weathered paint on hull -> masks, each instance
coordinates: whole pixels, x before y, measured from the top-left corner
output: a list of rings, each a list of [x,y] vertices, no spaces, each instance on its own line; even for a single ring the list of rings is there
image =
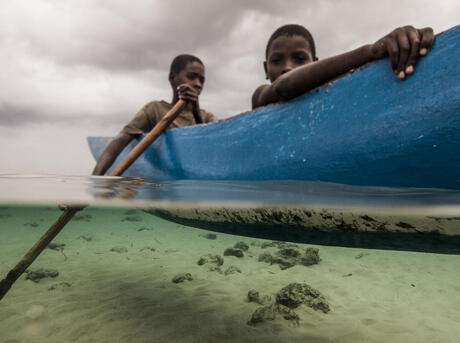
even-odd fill
[[[402,250],[437,253],[460,254],[460,217],[439,216],[408,215],[368,212],[351,212],[346,210],[330,208],[292,207],[273,207],[239,208],[226,207],[218,208],[203,208],[197,207],[172,209],[160,208],[145,208],[146,212],[177,223],[222,233],[275,240],[324,245],[360,248]]]

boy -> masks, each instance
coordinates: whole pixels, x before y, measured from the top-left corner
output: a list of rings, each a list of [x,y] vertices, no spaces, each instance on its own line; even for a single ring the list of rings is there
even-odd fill
[[[277,29],[269,39],[266,49],[266,60],[264,64],[266,76],[272,84],[259,86],[252,95],[252,109],[269,104],[292,99],[348,71],[385,56],[389,55],[393,71],[400,80],[413,73],[418,58],[427,54],[434,41],[434,36],[432,28],[416,29],[411,26],[407,26],[396,29],[373,44],[367,45],[349,52],[319,61],[316,56],[314,40],[308,30],[299,25],[286,25]]]
[[[92,175],[104,175],[113,163],[121,151],[135,138],[139,135],[144,133],[148,133],[174,105],[180,99],[184,100],[188,102],[185,108],[173,122],[169,128],[175,128],[216,121],[218,120],[213,114],[200,109],[198,98],[202,90],[205,80],[205,72],[203,63],[197,57],[190,55],[179,55],[173,59],[170,69],[169,79],[173,92],[173,96],[171,104],[164,101],[153,101],[146,104],[109,144],[100,157],[93,171]]]

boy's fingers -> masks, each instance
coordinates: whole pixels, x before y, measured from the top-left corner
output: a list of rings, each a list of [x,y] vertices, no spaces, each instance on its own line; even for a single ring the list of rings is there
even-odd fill
[[[186,83],[179,85],[177,88],[178,91],[183,91],[183,90],[191,88],[190,85],[189,85]]]
[[[396,73],[397,73],[397,69],[399,58],[399,53],[398,46],[395,39],[391,37],[389,37],[389,38],[385,40],[385,46],[387,51],[389,55],[390,61],[392,66],[392,70]]]
[[[194,103],[198,101],[198,99],[199,93],[193,87],[188,84],[182,84],[177,87],[179,99],[186,101],[192,102]]]
[[[178,92],[181,93],[183,93],[187,91],[188,89],[185,87],[180,87],[179,89],[178,87]]]
[[[405,75],[400,73],[403,72],[403,74],[409,57],[410,49],[410,45],[406,30],[400,30],[397,35],[397,38],[399,50],[399,56],[397,68],[396,67],[399,79],[400,78],[404,78]]]
[[[196,89],[191,86],[187,84],[185,84],[178,86],[177,89],[179,93],[188,92],[193,92],[194,94],[198,94],[198,91]]]
[[[420,55],[426,55],[426,54],[431,47],[434,41],[434,33],[432,28],[428,27],[423,29],[418,30],[420,34],[421,38],[420,47]]]
[[[182,89],[178,91],[179,95],[186,95],[195,94],[189,89]]]
[[[413,29],[408,32],[408,36],[410,43],[411,47],[409,57],[404,70],[406,74],[412,74],[413,72],[419,56],[420,44],[420,36],[418,30]]]
[[[179,95],[184,95],[189,96],[198,97],[198,93],[194,90],[189,89],[185,89],[187,90],[179,91]]]
[[[183,99],[181,100],[196,102],[198,99],[198,97],[193,95],[187,94],[180,94],[179,97],[179,99]]]

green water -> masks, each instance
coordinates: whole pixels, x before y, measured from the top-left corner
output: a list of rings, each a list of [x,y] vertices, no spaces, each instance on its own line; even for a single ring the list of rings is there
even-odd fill
[[[287,245],[265,240],[206,231],[169,222],[132,207],[102,207],[96,204],[78,213],[52,243],[60,244],[54,249],[45,249],[29,269],[29,273],[20,277],[0,304],[0,342],[272,342],[457,342],[460,332],[460,255],[335,247],[304,244]],[[0,209],[0,278],[4,277],[57,218],[61,213],[54,204],[26,206],[4,202]],[[307,284],[317,290],[330,310],[325,312],[304,301],[291,310],[289,320],[277,312],[249,323],[255,312],[276,302],[276,295],[291,283]],[[304,253],[307,248],[318,249],[320,262],[305,266],[299,258],[289,269],[273,259],[271,263],[259,261],[261,255],[269,253],[275,258],[283,248]],[[224,251],[241,241],[247,244],[248,250],[242,249],[243,257],[225,256]],[[43,269],[59,272],[57,276],[33,280],[25,278],[33,271]],[[198,264],[199,259],[207,254],[218,255],[224,259],[221,267],[211,263]],[[248,290],[259,291],[262,304],[248,301]],[[188,272],[193,279],[174,284],[173,278]]]

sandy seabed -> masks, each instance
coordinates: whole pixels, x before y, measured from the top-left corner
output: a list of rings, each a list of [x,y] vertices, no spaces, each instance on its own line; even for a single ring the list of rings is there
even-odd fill
[[[53,242],[66,245],[56,249],[46,249],[29,269],[34,270],[42,268],[57,270],[60,275],[35,281],[27,280],[25,273],[0,303],[0,343],[34,342],[340,342],[457,342],[460,335],[460,256],[409,252],[358,249],[304,245],[298,245],[301,250],[310,247],[319,248],[320,263],[309,266],[299,265],[282,270],[279,265],[257,261],[260,254],[277,251],[275,247],[261,247],[267,241],[216,233],[216,239],[205,238],[210,232],[168,222],[138,210],[93,207],[80,212]],[[55,208],[1,206],[0,211],[0,277],[4,277],[61,213]],[[247,300],[248,291],[252,289],[273,299],[282,288],[293,282],[305,283],[320,291],[330,306],[330,312],[324,313],[303,304],[294,309],[299,318],[298,322],[285,319],[281,316],[252,325],[246,323],[261,305]],[[242,271],[227,275],[213,269],[211,264],[197,265],[198,260],[205,254],[217,254],[223,257],[222,272],[231,265]],[[225,250],[241,240],[249,246],[243,257],[223,256]],[[173,284],[172,279],[181,273],[190,273],[193,280]]]

